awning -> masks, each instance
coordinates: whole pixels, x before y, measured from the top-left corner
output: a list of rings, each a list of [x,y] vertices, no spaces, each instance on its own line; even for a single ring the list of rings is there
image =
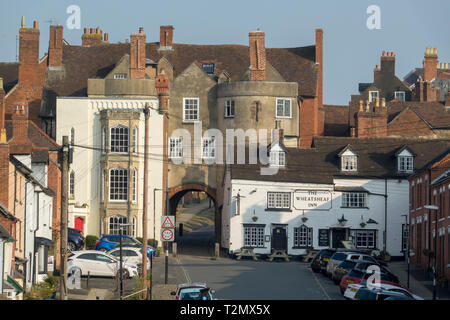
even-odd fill
[[[42,237],[36,237],[35,240],[36,244],[40,244],[48,246],[51,246],[53,244],[52,241],[52,240]]]
[[[24,292],[24,291],[21,285],[18,283],[12,278],[8,275],[7,278],[7,282],[12,285],[17,292],[17,294],[19,294],[23,292]]]

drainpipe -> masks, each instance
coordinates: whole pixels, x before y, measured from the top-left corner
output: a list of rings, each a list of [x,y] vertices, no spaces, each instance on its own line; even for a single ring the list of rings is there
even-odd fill
[[[30,182],[26,180],[25,183],[24,205],[24,256],[26,260],[27,244],[26,239],[28,238],[26,237],[27,231],[27,184]],[[27,279],[28,261],[24,266],[24,289],[26,292],[27,283]]]
[[[33,270],[32,284],[35,284],[36,282],[36,274],[37,270],[36,265],[36,254],[37,256],[36,247],[36,233],[39,229],[39,193],[41,192],[37,192],[37,199],[36,212],[37,210],[36,219],[36,228],[34,231],[34,237],[33,235],[34,240],[33,259],[33,266],[32,270]]]
[[[384,238],[384,245],[383,243],[384,252],[387,252],[387,196],[388,198],[387,191],[387,179],[385,178],[385,211],[385,215]]]

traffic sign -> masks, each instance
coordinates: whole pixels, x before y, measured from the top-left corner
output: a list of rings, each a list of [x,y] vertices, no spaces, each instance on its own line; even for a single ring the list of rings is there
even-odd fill
[[[175,228],[175,216],[163,216],[164,218],[164,220],[162,224],[161,228]]]
[[[163,228],[161,232],[161,235],[162,241],[174,241],[174,233],[172,228]]]

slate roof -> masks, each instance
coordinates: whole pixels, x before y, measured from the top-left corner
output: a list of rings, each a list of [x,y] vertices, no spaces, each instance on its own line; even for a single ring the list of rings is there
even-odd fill
[[[32,121],[28,121],[28,138],[33,145],[39,149],[49,149],[45,152],[52,151],[58,151],[60,147],[56,142],[47,135]],[[8,140],[12,138],[12,120],[5,120],[5,126]]]
[[[349,106],[333,105],[324,105],[323,107],[325,112],[324,131],[324,136],[347,136],[349,133],[349,125],[348,121],[349,113]]]
[[[260,175],[260,165],[231,165],[232,179],[305,183],[332,184],[334,177],[382,178],[407,178],[408,174],[397,173],[397,161],[395,157],[396,152],[406,145],[415,154],[414,165],[415,170],[419,170],[424,167],[439,155],[450,149],[450,139],[430,139],[382,138],[319,137],[314,137],[313,148],[309,149],[286,148],[290,151],[286,155],[287,168],[280,168],[276,175]],[[348,144],[358,155],[358,171],[354,173],[340,172],[340,159],[338,155]]]
[[[3,84],[5,92],[7,93],[17,84],[18,80],[18,66],[19,64],[15,62],[9,62],[5,63],[0,63],[0,75],[3,79]]]
[[[121,58],[130,52],[130,43],[122,43],[88,47],[64,45],[63,52],[64,77],[55,81],[47,81],[43,96],[44,104],[40,114],[46,116],[51,112],[55,115],[56,96],[87,96],[87,79],[92,78],[103,78],[112,71]],[[146,58],[157,62],[164,56],[174,68],[174,77],[176,77],[195,61],[210,60],[217,61],[217,69],[226,71],[230,76],[232,81],[244,80],[250,64],[249,55],[249,47],[244,45],[207,45],[173,44],[173,50],[158,51],[159,43],[146,43]],[[315,45],[295,48],[266,48],[266,55],[268,63],[274,67],[286,81],[299,83],[299,96],[315,96],[318,71],[315,61]],[[2,73],[0,68],[0,77]]]

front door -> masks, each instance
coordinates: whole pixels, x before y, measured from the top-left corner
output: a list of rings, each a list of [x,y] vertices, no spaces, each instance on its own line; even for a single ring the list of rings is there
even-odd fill
[[[272,234],[272,249],[279,250],[286,250],[287,252],[287,239],[286,228],[282,227],[277,227],[273,229]]]
[[[341,241],[345,241],[346,239],[346,229],[342,228],[333,228],[332,231],[332,248],[344,248],[344,246]]]
[[[75,229],[76,229],[83,232],[84,228],[84,222],[83,218],[79,217],[76,217],[74,223]]]

